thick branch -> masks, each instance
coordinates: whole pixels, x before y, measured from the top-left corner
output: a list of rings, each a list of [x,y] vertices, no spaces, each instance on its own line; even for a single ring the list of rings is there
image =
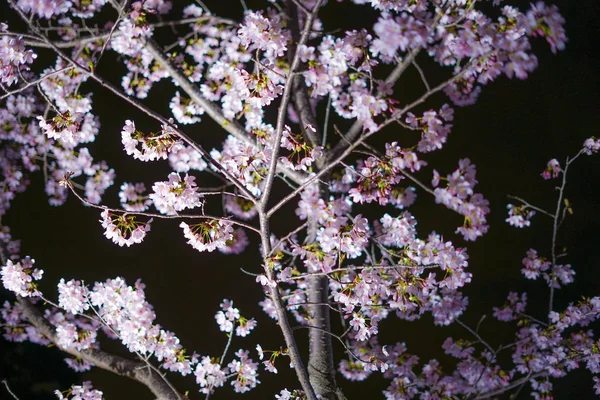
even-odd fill
[[[311,125],[316,131],[308,129],[304,129],[304,135],[309,144],[314,147],[320,144],[322,135],[319,131],[319,126],[314,112],[311,106],[306,85],[303,76],[298,74],[293,79],[292,83],[293,91],[292,100],[297,113],[299,117],[302,128]],[[293,62],[293,57],[296,53],[297,47],[297,43],[300,39],[300,31],[297,7],[291,0],[287,2],[287,9],[289,20],[289,26],[292,36],[292,41],[289,46],[288,53],[288,58],[291,65]],[[318,164],[322,159],[317,161]]]
[[[287,108],[293,92],[292,82],[294,78],[294,74],[300,63],[300,56],[296,50],[288,74],[278,110],[275,137],[273,143],[273,151],[268,173],[264,181],[263,198],[261,202],[261,207],[264,211],[267,203],[278,163],[278,158],[287,112]],[[320,8],[324,0],[317,0],[312,10],[310,15],[307,16],[302,34],[297,44],[297,47],[304,45],[307,41],[310,34],[310,30],[314,22]],[[268,254],[267,250],[264,254]]]
[[[59,344],[55,332],[55,328],[47,321],[36,307],[26,298],[19,297],[18,301],[23,310],[23,314],[32,325],[43,335],[53,342],[61,351],[90,362],[98,367],[116,374],[138,381],[148,387],[158,399],[179,400],[183,397],[171,388],[164,377],[150,368],[144,363],[135,361],[116,355],[101,350],[93,349],[78,351],[74,349],[63,348]]]

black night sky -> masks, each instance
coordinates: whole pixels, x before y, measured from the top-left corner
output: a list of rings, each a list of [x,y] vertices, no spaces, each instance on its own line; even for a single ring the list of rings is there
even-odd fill
[[[465,289],[470,305],[463,319],[474,327],[484,313],[489,317],[482,323],[481,334],[495,346],[509,342],[513,333],[511,326],[492,319],[492,307],[503,303],[509,291],[529,292],[529,313],[542,317],[547,310],[547,288],[539,281],[526,281],[519,272],[526,249],[534,248],[546,254],[550,246],[551,220],[538,214],[531,228],[520,231],[505,224],[507,194],[517,195],[547,210],[555,207],[554,181],[545,181],[539,176],[549,159],[574,155],[588,136],[600,136],[600,21],[600,3],[595,1],[547,1],[558,5],[567,22],[567,49],[554,56],[542,40],[535,41],[535,52],[539,59],[539,68],[525,81],[502,78],[484,88],[477,105],[456,109],[454,127],[445,150],[423,157],[430,165],[420,176],[423,181],[430,180],[432,166],[444,175],[456,168],[459,159],[467,157],[477,166],[479,189],[491,203],[490,232],[475,243],[466,243],[452,232],[463,219],[439,205],[423,192],[412,211],[417,218],[421,237],[435,230],[460,246],[468,246],[473,282]],[[257,318],[259,326],[251,336],[233,343],[233,348],[253,349],[258,342],[277,348],[284,343],[276,327],[257,305],[264,295],[253,279],[240,270],[259,272],[260,258],[257,238],[242,256],[225,256],[218,253],[199,253],[186,244],[177,222],[154,220],[151,233],[142,244],[122,249],[103,237],[99,211],[85,207],[71,195],[65,207],[50,207],[43,191],[43,176],[34,175],[28,192],[19,195],[2,223],[10,226],[14,237],[22,240],[22,254],[36,259],[36,266],[45,270],[42,289],[49,298],[56,298],[56,284],[60,278],[84,280],[89,283],[122,276],[132,285],[139,277],[146,285],[147,300],[154,305],[158,324],[176,333],[187,350],[219,357],[227,339],[218,329],[213,317],[223,298],[231,298],[245,316]],[[558,291],[555,303],[559,309],[584,296],[600,295],[600,258],[595,253],[600,242],[600,203],[598,187],[600,180],[600,155],[583,158],[572,167],[566,194],[575,208],[558,237],[577,273],[576,283]],[[69,372],[58,351],[28,344],[15,345],[0,339],[0,379],[6,379],[21,400],[51,398],[51,390],[89,379],[109,399],[152,399],[147,388],[97,369],[82,376]],[[157,125],[99,87],[89,84],[84,90],[93,90],[94,109],[102,123],[100,135],[90,149],[96,160],[104,159],[117,171],[117,182],[103,198],[109,206],[118,206],[118,189],[122,181],[150,183],[165,179],[169,169],[167,163],[150,165],[133,160],[121,151],[120,131],[126,119],[134,119],[142,129],[157,129]],[[409,353],[420,355],[422,362],[434,357],[447,361],[439,349],[446,336],[470,337],[460,326],[434,328],[429,317],[415,323],[387,321],[380,326],[382,342],[406,341]],[[555,382],[556,399],[592,398],[590,374],[583,370]],[[262,385],[244,396],[249,399],[270,398],[283,387],[296,388],[293,372],[281,364],[279,376],[261,372]],[[364,7],[338,21],[344,5],[331,0],[323,12],[324,28],[350,27],[357,22],[368,25],[372,15],[363,13]],[[183,129],[208,149],[219,146],[226,135],[206,117],[204,123]],[[349,399],[362,399],[374,393],[378,399],[384,382],[374,378],[355,385],[338,377]],[[174,89],[164,81],[150,93],[147,104],[165,114]],[[296,223],[291,205],[278,214],[273,231],[279,235]],[[234,17],[242,14],[238,1],[207,1],[208,6]],[[116,78],[125,69],[110,53],[101,63],[100,72]],[[181,393],[189,390],[191,399],[200,399],[193,378],[172,378]],[[408,92],[419,85],[417,72],[409,70],[399,87]],[[210,398],[215,400],[242,397],[226,387]],[[385,130],[382,140],[391,141],[405,132]],[[17,17],[4,9],[0,18],[12,26]],[[447,101],[442,95],[435,97],[429,107],[435,108]],[[107,349],[125,354],[118,343],[110,343]],[[296,332],[301,346],[306,344],[306,332]],[[425,70],[440,70],[421,58]],[[218,182],[210,177],[200,183],[210,186]],[[506,2],[526,8],[529,2]],[[526,389],[518,398],[530,398]],[[10,295],[3,290],[0,297],[10,299]],[[8,396],[1,388],[0,399]]]

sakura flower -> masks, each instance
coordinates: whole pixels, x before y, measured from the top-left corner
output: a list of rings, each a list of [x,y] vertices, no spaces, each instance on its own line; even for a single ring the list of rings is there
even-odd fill
[[[144,195],[146,188],[143,183],[135,183],[135,184],[124,182],[120,188],[119,197],[121,205],[126,211],[137,212],[142,212],[148,209],[152,202],[152,201],[149,197]]]
[[[266,275],[262,274],[256,277],[256,282],[260,283],[262,286],[269,287],[276,287],[277,285],[277,283],[273,280],[268,278]]]
[[[240,254],[245,250],[249,243],[248,237],[245,232],[242,228],[238,228],[233,231],[231,240],[226,241],[225,246],[217,248],[222,254]]]
[[[103,392],[95,389],[94,390],[91,381],[86,381],[79,385],[73,385],[69,390],[62,392],[55,390],[54,393],[59,400],[100,400],[104,400]]]
[[[238,35],[241,40],[241,45],[247,47],[251,51],[258,49],[267,52],[268,56],[274,56],[281,57],[287,49],[287,43],[290,38],[289,33],[282,29],[282,22],[280,16],[268,18],[264,17],[261,12],[248,12],[245,16],[244,21],[238,31]]]
[[[181,145],[174,147],[172,151],[168,154],[169,163],[174,171],[180,173],[186,173],[191,170],[202,171],[206,169],[208,165],[202,158],[202,157],[198,151],[188,146]]]
[[[174,116],[177,121],[182,124],[194,124],[200,122],[200,115],[204,114],[204,110],[195,103],[189,98],[182,98],[178,90],[175,95],[172,99],[169,105]]]
[[[562,171],[559,162],[555,159],[551,159],[548,163],[546,168],[541,174],[544,179],[547,180],[551,178],[555,178],[558,177],[559,173]]]
[[[0,274],[2,277],[2,282],[5,288],[23,297],[35,297],[41,295],[37,288],[37,284],[32,281],[36,280],[40,280],[44,270],[33,269],[33,265],[36,261],[28,257],[27,257],[16,263],[11,260],[7,260],[6,265],[1,269]]]
[[[258,376],[258,364],[248,357],[249,351],[240,349],[234,354],[237,358],[230,362],[227,367],[229,368],[230,373],[235,374],[236,378],[231,383],[236,393],[244,393],[256,387],[260,382],[257,378]]]
[[[280,157],[279,161],[286,167],[291,169],[307,171],[314,161],[322,156],[323,150],[321,146],[312,147],[305,143],[303,136],[300,134],[293,134],[290,127],[286,125],[283,132],[281,143],[281,147],[289,150],[292,152],[286,157]],[[313,127],[309,125],[304,129],[315,131]]]
[[[80,129],[83,119],[83,114],[71,114],[68,110],[64,113],[58,115],[48,122],[41,117],[38,117],[40,127],[49,138],[58,140],[64,145],[70,148],[77,146],[82,140],[83,136]]]
[[[197,365],[194,373],[196,377],[196,381],[200,386],[200,392],[206,394],[212,393],[213,389],[218,387],[222,387],[226,381],[226,371],[223,370],[219,364],[208,357],[203,357],[200,363]]]
[[[73,314],[81,313],[85,310],[89,309],[89,305],[87,302],[87,289],[82,285],[80,281],[72,280],[66,282],[61,278],[58,287],[59,296],[58,298],[60,307]]]
[[[144,223],[136,221],[136,215],[125,214],[119,215],[115,213],[112,213],[105,209],[101,214],[102,218],[101,223],[105,230],[104,235],[120,246],[127,245],[128,247],[135,243],[141,243],[149,230],[152,219]]]
[[[29,70],[27,64],[31,64],[38,56],[31,50],[26,50],[25,47],[23,38],[8,35],[0,36],[0,83],[5,84],[9,87],[18,81],[20,72],[23,72]]]
[[[177,148],[181,145],[173,128],[167,125],[163,126],[161,131],[157,133],[151,133],[146,135],[136,129],[133,121],[127,120],[121,134],[124,147],[127,154],[132,156],[136,159],[143,161],[150,161],[160,159],[166,159],[169,152]]]
[[[585,154],[590,155],[594,153],[597,153],[600,149],[600,139],[596,139],[595,137],[591,137],[587,139],[584,142],[582,150]]]
[[[509,216],[505,221],[511,225],[520,228],[527,227],[531,225],[530,219],[535,215],[535,211],[527,208],[526,206],[515,206],[511,204],[507,205]]]
[[[236,328],[236,335],[239,336],[244,337],[248,336],[253,329],[257,326],[257,321],[253,319],[249,319],[241,318],[240,317],[238,326]]]
[[[226,221],[222,221],[212,220],[214,221],[203,222],[193,225],[189,225],[183,222],[180,225],[184,232],[184,236],[188,239],[188,244],[200,252],[205,251],[211,252],[218,248],[222,248],[226,246],[228,241],[233,240],[233,223]]]
[[[187,175],[182,179],[178,173],[172,173],[168,175],[169,180],[165,182],[156,182],[152,188],[154,192],[148,196],[153,202],[158,211],[164,214],[172,215],[187,208],[191,209],[199,206],[201,196],[198,192],[198,188],[195,182],[195,177]]]

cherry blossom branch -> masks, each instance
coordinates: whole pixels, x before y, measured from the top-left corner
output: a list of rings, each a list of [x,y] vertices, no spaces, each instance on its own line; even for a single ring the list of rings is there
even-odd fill
[[[408,67],[416,58],[422,49],[420,46],[418,49],[409,51],[407,56],[403,62],[399,62],[390,74],[385,80],[386,83],[392,86],[397,82]],[[343,151],[346,143],[352,143],[362,132],[363,123],[357,120],[344,136],[345,140],[338,143],[329,153],[327,159],[335,158],[339,153]],[[444,15],[447,8],[443,12],[439,12],[436,16],[432,24],[431,29],[435,29]],[[446,6],[450,8],[450,3]]]
[[[102,86],[126,101],[138,109],[154,119],[169,127],[186,143],[201,154],[210,164],[214,166],[234,184],[243,193],[254,201],[255,197],[238,179],[233,176],[201,146],[187,135],[178,129],[173,123],[143,104],[125,94],[113,85],[97,75],[93,70],[88,69],[64,53],[57,47],[31,23],[27,19],[21,10],[16,7],[13,0],[8,0],[17,11],[23,21],[27,23],[31,30],[35,33],[45,42],[51,46],[58,56],[62,58],[80,70],[85,73]]]
[[[248,224],[234,220],[230,218],[205,215],[186,214],[168,215],[138,211],[131,211],[99,205],[90,202],[81,196],[75,190],[71,181],[65,181],[66,185],[79,200],[86,205],[103,211],[107,210],[110,212],[142,216],[151,218],[168,219],[200,219],[213,220],[225,222],[229,222],[233,224],[250,230],[260,235],[260,230]]]
[[[478,341],[484,345],[494,356],[494,359],[496,356],[496,352],[477,332],[471,328],[466,324],[459,319],[457,318],[455,321],[474,336],[476,337]]]
[[[526,207],[539,212],[550,217],[550,218],[554,219],[555,217],[554,215],[550,213],[545,210],[533,205],[529,203],[525,200],[519,197],[511,195],[507,195],[507,199],[508,198],[519,201],[520,202]]]
[[[37,79],[28,82],[24,85],[14,90],[6,92],[4,95],[0,96],[0,100],[3,100],[8,97],[21,92],[32,86],[36,85],[45,80],[53,76],[61,73],[67,70],[72,68],[70,67],[65,67],[60,69],[46,74]]]
[[[499,395],[504,393],[512,389],[516,388],[525,383],[533,379],[537,378],[541,376],[547,376],[547,372],[539,372],[534,374],[530,374],[523,378],[519,379],[515,381],[511,384],[505,387],[491,391],[486,393],[480,394],[473,398],[468,400],[482,400],[492,398]]]
[[[204,97],[197,85],[193,83],[176,67],[168,59],[155,41],[151,39],[147,39],[145,43],[145,47],[160,65],[164,67],[169,74],[170,78],[195,102],[218,124],[227,132],[243,142],[251,145],[256,146],[256,142],[252,139],[250,134],[236,121],[230,121],[224,116],[218,106]],[[305,179],[300,173],[277,166],[277,172],[283,172],[291,180],[297,184],[301,184]]]
[[[92,363],[98,367],[119,375],[135,380],[143,384],[151,390],[154,395],[161,399],[175,400],[179,400],[183,397],[171,388],[166,382],[164,376],[154,370],[148,369],[146,364],[128,359],[102,350],[92,349],[78,351],[72,348],[65,348],[60,345],[55,333],[54,328],[28,299],[18,296],[18,301],[23,310],[23,314],[27,319],[42,335],[46,337],[58,348],[64,352]]]
[[[343,139],[334,146],[333,149],[327,152],[326,158],[331,159],[335,157],[345,150],[346,146],[350,145],[362,133],[363,123],[357,119],[343,137]],[[404,62],[398,63],[394,69],[385,80],[386,83],[393,85],[395,84],[420,51],[420,49],[409,53]]]
[[[440,265],[422,265],[416,266],[397,264],[399,265],[373,265],[353,266],[333,269],[327,272],[313,272],[305,273],[299,276],[295,276],[283,279],[277,280],[278,283],[284,283],[290,281],[297,280],[301,280],[311,276],[329,276],[336,273],[340,272],[344,272],[360,270],[367,269],[379,269],[383,270],[400,268],[401,269],[429,269],[438,268]],[[338,282],[342,284],[347,284],[351,282]]]
[[[571,159],[567,158],[565,163],[565,167],[562,171],[562,178],[561,185],[558,189],[559,193],[557,200],[556,210],[554,216],[551,253],[552,261],[552,268],[554,268],[557,264],[556,244],[559,227],[564,217],[564,213],[562,219],[560,219],[561,210],[564,198],[564,192],[567,181],[567,173],[570,165],[573,162],[583,154],[583,148]],[[554,285],[549,284],[550,289],[548,318],[550,321],[550,314],[553,310],[554,290]]]
[[[286,118],[287,111],[287,107],[291,98],[293,90],[293,86],[294,74],[300,63],[300,55],[297,49],[306,43],[309,37],[312,26],[322,4],[324,0],[317,0],[311,12],[306,19],[304,29],[300,38],[296,46],[296,50],[291,64],[289,70],[277,114],[276,133],[273,142],[273,148],[268,173],[264,181],[263,197],[260,203],[262,209],[264,210],[269,197],[278,162],[278,156]],[[269,252],[265,250],[265,255]]]
[[[284,242],[296,234],[304,229],[308,226],[308,225],[307,221],[295,229],[287,234],[287,235],[283,237],[275,244],[271,250],[271,251],[268,256],[270,257],[272,256],[274,251],[276,251],[279,246]]]
[[[316,117],[309,100],[308,91],[304,77],[300,74],[297,74],[292,81],[293,89],[293,102],[300,119],[301,126],[303,129],[303,134],[311,146],[314,147],[320,144],[320,138],[319,125]],[[291,65],[300,45],[300,31],[297,7],[301,8],[298,1],[287,0],[287,8],[289,19],[289,26],[292,37],[292,41],[289,45],[288,52],[288,58]],[[307,125],[313,126],[314,130],[306,129]],[[316,160],[318,165],[324,159]],[[308,14],[306,9],[303,10]]]
[[[7,35],[22,36],[28,39],[23,42],[28,46],[40,48],[52,48],[55,46],[59,48],[64,49],[87,45],[89,43],[95,42],[100,40],[104,41],[110,37],[110,32],[111,31],[87,36],[67,41],[52,41],[53,46],[44,41],[41,41],[34,36],[27,35],[19,33],[6,32],[0,33],[0,35]],[[150,28],[172,27],[207,21],[212,21],[219,24],[236,25],[235,21],[225,18],[213,16],[202,16],[170,21],[164,21],[147,24]],[[115,32],[113,37],[117,37],[123,34],[120,32]]]

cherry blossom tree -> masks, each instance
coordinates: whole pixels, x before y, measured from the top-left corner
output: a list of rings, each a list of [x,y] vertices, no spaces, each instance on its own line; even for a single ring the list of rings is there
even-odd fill
[[[600,349],[590,324],[600,317],[600,297],[576,299],[564,309],[556,305],[554,292],[574,281],[576,272],[562,252],[558,232],[574,209],[565,194],[571,165],[600,150],[600,140],[590,137],[565,160],[551,159],[540,176],[555,183],[555,208],[548,210],[512,195],[506,222],[523,230],[542,217],[550,220],[551,242],[543,249],[529,249],[522,260],[524,279],[541,280],[549,288],[544,313],[531,316],[526,292],[507,292],[505,304],[493,308],[494,318],[512,325],[516,332],[511,342],[496,346],[478,330],[460,319],[469,303],[462,290],[472,281],[467,245],[487,234],[490,204],[479,190],[475,165],[467,158],[457,159],[453,170],[430,168],[432,155],[444,149],[452,131],[455,107],[470,106],[490,82],[509,78],[526,79],[539,66],[531,42],[546,42],[554,54],[566,48],[566,34],[558,7],[538,2],[521,9],[498,0],[342,0],[283,0],[230,2],[242,15],[240,20],[215,14],[210,2],[87,0],[8,0],[10,18],[0,25],[0,117],[2,188],[0,215],[7,214],[16,195],[28,189],[32,176],[41,173],[50,205],[61,206],[70,197],[96,212],[105,237],[117,246],[135,246],[156,233],[155,222],[162,219],[181,228],[181,238],[199,253],[258,254],[261,262],[245,273],[253,276],[254,290],[264,294],[262,315],[248,316],[233,294],[224,290],[214,319],[225,338],[222,351],[198,354],[160,323],[140,281],[130,282],[118,276],[90,284],[79,279],[60,279],[54,292],[40,290],[43,270],[3,225],[0,237],[3,286],[16,295],[16,301],[4,303],[1,315],[5,340],[55,346],[65,353],[68,366],[80,373],[96,367],[139,381],[159,399],[200,398],[196,393],[183,393],[171,379],[175,374],[190,378],[204,398],[223,391],[251,392],[263,376],[291,366],[295,374],[295,386],[281,387],[271,395],[278,399],[346,399],[340,380],[359,381],[379,375],[385,399],[489,399],[530,391],[535,398],[552,399],[553,382],[580,367],[592,372],[595,392],[600,394]],[[149,182],[119,181],[119,171],[94,156],[91,144],[98,136],[120,134],[104,130],[93,105],[99,101],[121,103],[137,111],[121,123],[119,152],[141,164],[167,166],[168,172]],[[393,342],[379,332],[380,323],[395,319],[414,322],[426,316],[437,326],[462,325],[464,338],[448,337],[440,347],[453,361],[450,368],[437,359],[419,359],[398,336]],[[446,208],[457,214],[456,240],[450,241],[439,232],[419,233],[413,207],[421,197],[435,200],[431,215]],[[363,25],[343,29],[322,17],[328,6],[368,12]],[[102,392],[89,381],[56,390],[57,398],[102,398]],[[257,324],[275,324],[281,333],[275,340],[252,336]],[[401,89],[411,70],[419,77],[418,95]],[[157,92],[166,97],[170,111],[159,110],[147,98]],[[111,340],[121,343],[130,356],[111,354],[104,344]],[[111,60],[117,60],[128,72],[116,78]],[[202,132],[208,125],[218,138],[217,147]],[[118,197],[104,196],[111,186],[119,187]],[[299,331],[308,332],[308,344],[298,340]],[[286,231],[274,222],[285,217]],[[78,221],[93,226],[98,221]]]

